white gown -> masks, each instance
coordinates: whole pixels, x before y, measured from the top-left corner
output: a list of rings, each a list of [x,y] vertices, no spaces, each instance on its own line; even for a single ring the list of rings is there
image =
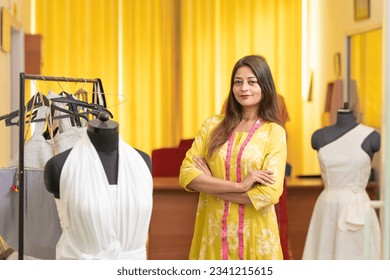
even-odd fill
[[[153,182],[151,174],[144,160],[135,149],[128,145],[120,138],[119,145],[119,161],[118,182],[116,186],[109,185],[103,166],[97,152],[86,134],[74,146],[63,166],[60,179],[60,190],[61,198],[56,200],[58,212],[63,232],[57,245],[56,259],[146,259],[146,243],[152,208],[152,202]]]
[[[308,231],[302,259],[317,259],[328,260],[337,259],[341,260],[354,259],[380,259],[380,252],[381,232],[377,215],[375,211],[370,205],[370,199],[366,191],[371,169],[371,160],[369,156],[361,147],[363,142],[374,129],[363,125],[358,125],[341,137],[323,147],[318,151],[321,173],[325,188],[317,199],[312,215]]]

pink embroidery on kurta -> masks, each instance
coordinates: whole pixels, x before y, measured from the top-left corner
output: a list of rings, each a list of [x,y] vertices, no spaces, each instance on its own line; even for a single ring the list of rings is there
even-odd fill
[[[255,132],[260,126],[262,124],[262,120],[258,119],[250,131],[244,142],[240,148],[237,159],[236,174],[237,172],[237,182],[241,182],[242,178],[241,169],[241,158],[244,150],[250,140]],[[225,200],[224,205],[224,211],[222,219],[222,256],[224,260],[228,259],[227,229],[227,218],[229,210],[229,202]],[[239,223],[238,227],[239,247],[239,257],[242,261],[243,258],[244,248],[243,233],[244,235],[244,205],[240,204],[239,207]],[[232,150],[234,139],[234,131],[228,141],[227,147],[226,164],[226,180],[230,180],[230,165]]]

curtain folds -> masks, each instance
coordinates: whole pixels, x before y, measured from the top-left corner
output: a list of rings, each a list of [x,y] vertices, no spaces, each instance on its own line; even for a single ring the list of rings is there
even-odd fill
[[[43,35],[42,75],[101,78],[106,93],[114,95],[108,98],[109,106],[120,126],[120,133],[129,144],[150,154],[153,149],[178,145],[180,139],[194,137],[202,122],[207,116],[219,113],[229,90],[231,71],[235,62],[241,57],[248,54],[260,54],[266,57],[271,67],[278,91],[283,95],[289,107],[300,106],[300,84],[301,0],[286,1],[282,0],[195,0],[109,0],[36,0],[36,33]],[[114,106],[123,100],[114,94],[124,96],[126,102]],[[292,120],[297,121],[291,111]]]

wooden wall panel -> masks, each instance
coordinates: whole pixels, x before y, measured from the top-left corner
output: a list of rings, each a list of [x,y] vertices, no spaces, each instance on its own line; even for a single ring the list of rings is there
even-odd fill
[[[32,74],[41,74],[41,47],[42,37],[41,35],[29,34],[25,34],[25,73]]]
[[[148,259],[153,260],[188,260],[190,246],[192,239],[199,194],[187,192],[183,188],[179,186],[177,177],[154,178],[153,209],[149,231],[148,252]]]

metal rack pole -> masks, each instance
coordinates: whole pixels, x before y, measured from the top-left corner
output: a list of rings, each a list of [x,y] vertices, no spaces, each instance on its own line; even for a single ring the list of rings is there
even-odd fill
[[[24,118],[25,88],[25,78],[22,72],[20,75],[20,85],[19,108],[19,166],[18,170],[19,188],[19,217],[18,240],[18,259],[23,261],[24,257],[24,198],[25,200],[24,192]]]

